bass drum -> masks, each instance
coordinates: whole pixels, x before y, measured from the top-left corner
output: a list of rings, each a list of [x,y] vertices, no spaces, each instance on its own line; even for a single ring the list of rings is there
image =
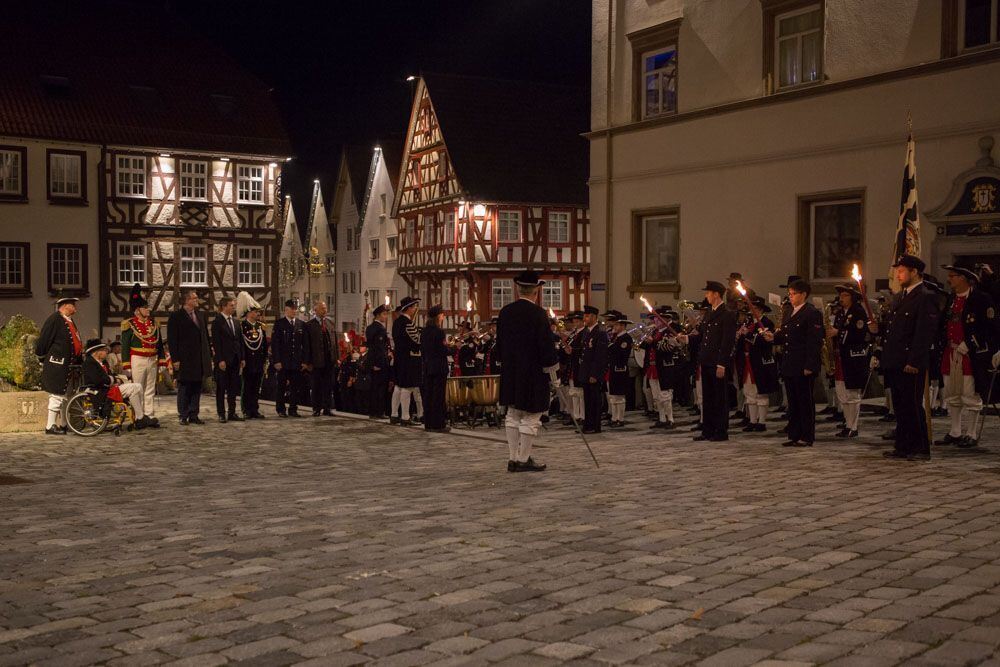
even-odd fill
[[[477,406],[494,406],[498,405],[499,399],[499,375],[487,375],[485,376],[476,376],[468,378],[472,383],[470,392],[471,402]]]
[[[471,385],[470,378],[464,377],[448,377],[446,384],[446,407],[451,408],[461,408],[470,405]]]

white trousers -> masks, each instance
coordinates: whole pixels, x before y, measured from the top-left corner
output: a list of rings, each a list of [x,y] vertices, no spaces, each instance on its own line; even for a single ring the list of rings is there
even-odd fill
[[[571,380],[571,385],[566,390],[566,394],[571,402],[567,409],[573,416],[576,420],[582,422],[584,419],[584,405],[583,388],[575,386]]]
[[[975,435],[976,423],[983,406],[982,399],[975,389],[974,378],[970,375],[963,375],[961,369],[961,360],[959,359],[956,372],[955,364],[952,365],[952,372],[944,376],[945,384],[945,402],[947,406],[951,423],[949,434],[953,437],[963,436],[962,418],[968,415],[968,425],[963,432],[967,434]]]
[[[698,409],[699,409],[700,419],[703,420],[704,410],[703,401],[703,397],[702,380],[698,378],[695,383],[695,398]]]
[[[527,462],[531,455],[534,440],[538,433],[541,423],[542,413],[531,413],[509,406],[505,422],[505,430],[509,448],[510,460],[522,463]]]
[[[655,408],[658,413],[658,418],[660,422],[673,422],[673,389],[661,389],[657,380],[651,383],[651,390],[653,397]]]
[[[422,396],[418,387],[408,388],[402,388],[396,385],[393,390],[391,401],[391,416],[395,417],[397,414],[401,413],[401,419],[406,420],[410,420],[411,402],[411,397],[414,402],[416,407],[416,416],[420,419],[423,415],[423,411]]]
[[[626,398],[624,395],[618,396],[609,393],[608,398],[609,408],[612,421],[619,422],[623,422],[624,420],[626,403]]]
[[[155,394],[158,371],[158,361],[156,357],[149,357],[134,355],[130,357],[132,381],[140,386],[143,391],[143,407],[146,411],[145,415],[151,417],[155,416]],[[136,411],[136,419],[145,416]]]
[[[67,399],[63,395],[49,394],[47,418],[46,429],[50,429],[54,426],[58,426],[62,427],[66,425],[65,418],[63,412],[63,407]]]
[[[645,399],[645,406],[647,411],[651,411],[655,409],[652,392],[649,379],[644,377],[643,376],[642,385],[643,394]]]
[[[752,424],[756,424],[763,423],[766,419],[769,402],[769,395],[759,393],[755,384],[748,381],[744,383],[743,389],[748,418]]]
[[[862,389],[847,389],[844,381],[837,380],[835,383],[835,394],[844,416],[847,428],[850,430],[857,430],[860,416],[862,397],[861,395]]]
[[[135,382],[118,385],[122,397],[129,402],[135,415],[136,420],[140,419],[144,414],[144,401],[145,387]]]

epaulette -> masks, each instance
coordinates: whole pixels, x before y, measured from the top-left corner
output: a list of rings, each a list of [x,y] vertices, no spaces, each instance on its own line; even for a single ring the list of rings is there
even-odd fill
[[[132,318],[130,318],[122,320],[120,327],[121,331],[123,331],[127,330],[131,327],[130,320]]]

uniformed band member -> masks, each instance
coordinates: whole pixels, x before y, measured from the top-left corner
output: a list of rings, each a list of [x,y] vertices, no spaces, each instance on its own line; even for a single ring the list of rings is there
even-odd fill
[[[778,390],[778,371],[772,343],[764,337],[763,332],[773,332],[775,328],[774,324],[767,315],[771,310],[762,297],[756,296],[751,300],[751,321],[744,326],[741,337],[741,345],[744,351],[740,373],[743,389],[748,422],[743,428],[744,432],[766,432],[766,418],[769,406],[769,395]]]
[[[498,317],[496,349],[501,361],[500,388],[500,405],[508,407],[505,428],[509,449],[508,472],[534,472],[544,470],[546,466],[535,462],[531,456],[533,444],[541,424],[541,418],[550,403],[550,385],[559,383],[557,375],[558,361],[547,314],[535,301],[540,286],[544,283],[534,271],[525,271],[514,278],[519,298],[503,308]]]
[[[564,409],[570,417],[563,421],[564,425],[572,426],[574,418],[578,423],[584,421],[584,404],[583,387],[578,380],[579,368],[583,350],[583,317],[581,312],[574,311],[567,314],[565,320],[570,331],[563,341],[563,360],[566,370],[564,383],[568,383],[568,387],[563,391],[569,403]]]
[[[263,307],[248,293],[242,290],[237,296],[237,314],[241,319],[241,334],[244,357],[242,396],[242,406],[244,417],[248,419],[264,419],[259,409],[259,396],[268,357],[268,347],[266,331],[259,319]]]
[[[244,364],[244,349],[242,341],[242,331],[235,317],[235,300],[231,297],[223,297],[219,302],[219,312],[212,324],[212,339],[213,359],[215,367],[214,375],[216,387],[216,402],[219,421],[223,423],[230,421],[244,421],[236,412],[236,401],[241,389],[241,376]]]
[[[903,255],[894,263],[895,277],[903,291],[895,295],[880,362],[893,397],[896,420],[895,449],[884,454],[887,458],[902,458],[910,460],[930,460],[930,455],[927,416],[924,409],[923,400],[931,346],[938,324],[939,314],[933,295],[923,283],[922,275],[926,264],[915,256]]]
[[[608,350],[608,401],[611,418],[609,428],[620,428],[625,426],[626,395],[632,380],[629,374],[628,361],[632,354],[634,345],[631,335],[627,333],[628,327],[634,323],[618,311],[609,311],[603,315],[606,321],[611,323],[612,329]]]
[[[77,297],[64,297],[55,301],[57,310],[45,320],[35,346],[35,354],[42,364],[41,386],[49,394],[46,433],[52,435],[62,435],[66,433],[66,424],[63,410],[68,386],[70,365],[79,363],[84,348],[78,330],[72,318],[76,311]]]
[[[728,441],[728,404],[726,392],[727,368],[731,361],[734,347],[737,324],[735,311],[725,307],[726,287],[717,281],[708,281],[704,289],[705,298],[710,307],[702,319],[700,330],[697,334],[682,335],[681,342],[687,342],[691,336],[699,338],[698,362],[701,372],[703,399],[702,434],[695,437],[695,441]]]
[[[576,378],[583,391],[584,401],[584,433],[601,433],[602,398],[608,361],[608,336],[599,322],[599,309],[589,305],[584,307],[583,323],[585,328],[581,333],[582,339],[582,353],[578,372]]]
[[[443,309],[441,305],[433,305],[427,312],[426,325],[420,335],[420,348],[423,367],[423,383],[422,394],[425,401],[425,429],[431,432],[446,433],[451,430],[446,423],[447,419],[445,397],[449,368],[447,339],[442,328],[444,319]]]
[[[84,348],[83,373],[83,383],[100,391],[97,398],[103,405],[108,401],[120,402],[127,401],[132,408],[135,419],[133,429],[140,430],[152,426],[152,420],[145,415],[144,400],[144,387],[135,382],[130,382],[123,376],[115,376],[106,362],[106,358],[110,348],[99,339],[90,339]]]
[[[332,416],[331,406],[333,385],[336,372],[338,358],[337,347],[337,338],[333,321],[327,317],[327,303],[318,300],[313,307],[314,317],[305,325],[304,356],[310,376],[310,391],[312,407],[312,416]]]
[[[481,347],[484,360],[484,372],[489,375],[499,375],[501,366],[499,357],[495,352],[496,332],[497,318],[494,317],[485,323],[486,329],[484,333]]]
[[[166,367],[166,355],[157,322],[150,317],[149,304],[142,294],[140,284],[135,284],[132,289],[129,298],[129,307],[133,315],[121,322],[122,368],[126,375],[143,388],[143,401],[144,415],[136,415],[137,419],[144,416],[150,416],[151,426],[158,427],[160,423],[155,418],[155,395],[159,369]]]
[[[480,347],[473,332],[473,327],[470,322],[466,321],[459,324],[458,343],[456,355],[458,375],[463,376],[476,376],[482,373],[479,356],[480,352]]]
[[[867,384],[870,371],[870,337],[867,312],[862,304],[863,296],[857,287],[852,285],[836,285],[840,307],[836,318],[826,332],[835,352],[835,388],[837,399],[843,412],[844,426],[836,435],[840,438],[857,438],[863,392]]]
[[[780,367],[780,374],[787,389],[788,399],[788,421],[787,430],[788,440],[782,446],[797,447],[811,447],[815,439],[815,405],[813,397],[814,382],[821,369],[820,353],[824,336],[823,316],[815,306],[807,301],[812,286],[802,279],[789,282],[788,295],[792,310],[784,324],[773,333],[762,334],[765,338],[782,345],[784,349]]]
[[[979,287],[979,276],[965,264],[943,266],[948,272],[948,281],[952,291],[944,311],[944,331],[946,339],[941,369],[945,379],[945,398],[951,423],[949,433],[935,444],[954,444],[960,447],[976,446],[977,424],[984,398],[989,401],[992,362],[1000,335],[1000,324],[992,297]],[[963,417],[966,425],[963,429]]]
[[[683,369],[682,350],[676,335],[679,330],[675,325],[677,315],[670,306],[659,306],[655,313],[661,318],[656,320],[656,330],[643,343],[649,364],[646,375],[653,407],[656,412],[657,418],[650,428],[657,429],[669,429],[674,427],[673,409],[674,389],[682,381]]]
[[[392,338],[394,350],[394,375],[395,385],[392,396],[390,422],[408,427],[414,423],[411,419],[411,400],[420,390],[422,364],[421,363],[420,337],[414,321],[418,310],[419,298],[408,296],[403,298],[396,310],[396,315],[392,327]]]
[[[276,413],[281,417],[299,417],[297,406],[299,388],[301,381],[301,374],[306,368],[305,345],[305,324],[297,317],[298,305],[296,301],[289,299],[284,304],[284,316],[275,322],[271,342],[271,356],[272,364],[277,374],[275,390],[275,401]]]
[[[369,418],[376,419],[384,417],[389,384],[391,373],[391,348],[386,324],[389,314],[389,308],[385,305],[380,305],[373,310],[373,322],[366,328],[365,337],[367,348],[363,365],[363,372],[369,375],[370,380],[369,385],[368,406],[367,413]]]

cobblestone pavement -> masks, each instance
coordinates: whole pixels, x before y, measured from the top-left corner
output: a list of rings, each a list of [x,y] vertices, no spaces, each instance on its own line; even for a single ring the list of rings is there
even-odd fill
[[[651,434],[635,415],[632,429],[590,438],[603,467],[596,469],[575,434],[553,426],[536,454],[551,466],[545,474],[507,474],[505,444],[460,434],[440,435],[341,417],[181,427],[169,418],[161,431],[86,439],[30,435],[0,435],[0,471],[30,482],[0,486],[0,665],[292,664],[477,665],[611,664],[796,665],[948,665],[1000,663],[1000,443],[975,452],[941,448],[930,463],[885,461],[880,425],[866,417],[863,430],[869,437],[849,444],[826,439],[810,450],[783,450],[778,435],[741,437],[724,444],[694,444],[686,430]],[[984,441],[1000,442],[994,416]]]

